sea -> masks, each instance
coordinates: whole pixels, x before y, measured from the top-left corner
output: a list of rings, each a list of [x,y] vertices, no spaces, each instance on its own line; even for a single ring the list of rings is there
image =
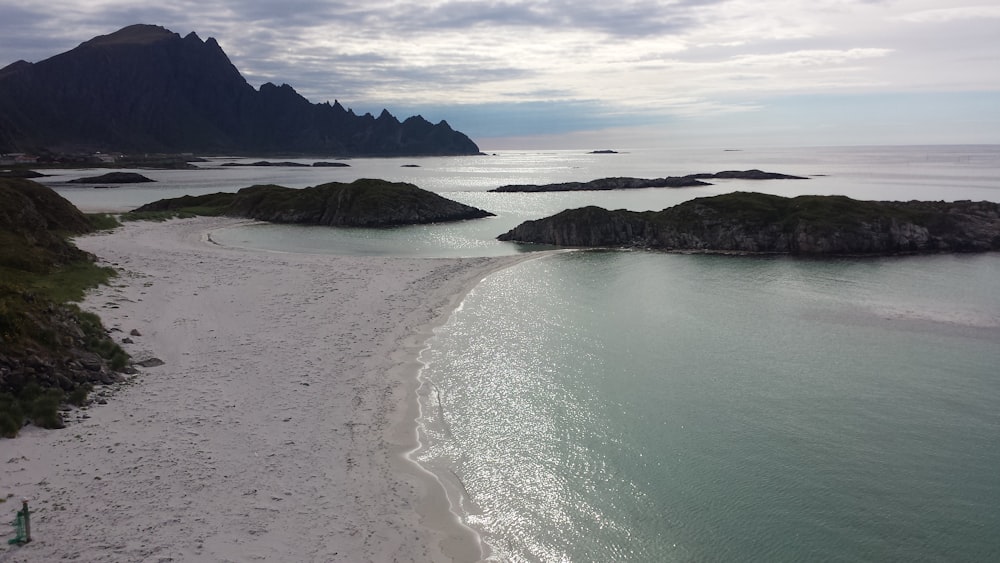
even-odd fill
[[[100,170],[64,170],[43,180],[83,210],[123,210],[164,197],[227,191],[265,182],[297,187],[372,177],[412,183],[498,215],[470,222],[377,230],[247,224],[213,234],[219,244],[283,251],[356,255],[450,257],[530,254],[524,262],[491,275],[472,290],[420,353],[420,448],[412,457],[446,483],[461,519],[481,535],[495,561],[673,562],[782,561],[1000,561],[1000,254],[820,258],[686,254],[633,250],[573,250],[498,242],[494,237],[529,219],[584,205],[654,211],[688,200],[738,190],[782,195],[840,194],[863,200],[1000,200],[1000,145],[835,147],[618,149],[614,154],[594,154],[587,150],[497,151],[478,156],[348,160],[345,168],[222,167],[221,163],[260,160],[216,157],[189,171],[140,171],[157,183],[101,189],[64,183]],[[806,176],[805,180],[716,180],[706,187],[603,192],[489,193],[503,184],[584,181],[610,176],[657,177],[750,168]]]

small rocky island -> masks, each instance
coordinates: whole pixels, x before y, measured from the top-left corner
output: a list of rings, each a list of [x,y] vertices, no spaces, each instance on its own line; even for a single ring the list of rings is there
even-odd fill
[[[292,161],[282,161],[278,162],[268,161],[258,161],[250,163],[227,162],[219,165],[225,167],[314,167],[349,167],[349,164],[341,162],[332,162],[320,161],[312,163],[311,165]]]
[[[102,183],[115,184],[148,183],[156,181],[141,174],[130,172],[112,172],[101,175],[89,177],[84,177],[68,181],[68,183],[87,184],[104,184]]]
[[[257,185],[242,189],[235,193],[219,193],[160,200],[135,209],[134,213],[157,212],[184,212],[203,215],[220,215],[248,218],[271,222],[351,227],[384,227],[454,221],[490,217],[492,213],[459,203],[413,185],[376,179],[360,179],[350,183],[333,182],[303,189],[297,189],[274,185]]]
[[[564,211],[554,216],[524,223],[498,238],[499,240],[579,247],[622,247],[704,252],[777,253],[803,255],[841,255],[1000,251],[1000,204],[989,202],[893,202],[861,201],[842,196],[801,196],[790,198],[758,193],[736,192],[723,195],[696,199],[656,212],[610,211],[594,206]]]
[[[505,185],[488,191],[493,192],[546,192],[569,191],[597,191],[654,188],[677,188],[703,186],[712,185],[705,179],[737,179],[760,180],[783,179],[808,179],[803,177],[751,169],[744,171],[726,171],[715,173],[702,173],[676,177],[669,177],[650,179],[627,177],[614,177],[597,179],[586,182],[568,182],[538,185],[530,184]]]

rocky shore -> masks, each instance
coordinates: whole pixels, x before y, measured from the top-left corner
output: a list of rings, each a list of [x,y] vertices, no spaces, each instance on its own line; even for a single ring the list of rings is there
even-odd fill
[[[569,210],[547,218],[524,223],[497,238],[501,240],[579,247],[623,247],[686,251],[769,253],[812,255],[834,255],[963,252],[1000,250],[1000,204],[988,202],[878,202],[854,200],[843,196],[802,196],[791,198],[755,193],[738,192],[707,198],[698,198],[658,212],[609,211],[595,206]]]

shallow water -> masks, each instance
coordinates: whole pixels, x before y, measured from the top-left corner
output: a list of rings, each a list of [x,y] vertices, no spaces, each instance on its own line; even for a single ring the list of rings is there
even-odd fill
[[[494,275],[478,287],[431,343],[422,377],[435,390],[424,398],[425,447],[419,459],[463,484],[469,523],[481,529],[502,560],[591,561],[992,560],[999,554],[1000,444],[1000,346],[999,257],[995,255],[825,261],[626,252],[578,252],[529,262]]]

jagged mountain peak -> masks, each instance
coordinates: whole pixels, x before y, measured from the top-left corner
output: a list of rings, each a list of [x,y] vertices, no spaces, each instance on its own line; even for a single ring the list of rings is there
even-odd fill
[[[377,120],[369,114],[359,117],[339,104],[314,104],[296,92],[291,85],[266,83],[258,90],[249,85],[214,38],[203,42],[194,31],[183,37],[161,26],[138,24],[87,41],[79,47],[35,64],[18,62],[0,70],[0,152],[21,152],[41,149],[66,150],[227,153],[235,154],[412,155],[478,154],[478,147],[464,134],[439,126],[403,131],[403,125],[385,109]]]
[[[86,45],[97,46],[106,45],[143,45],[171,39],[179,39],[180,35],[161,26],[144,24],[134,24],[107,35],[99,36],[83,43]]]

